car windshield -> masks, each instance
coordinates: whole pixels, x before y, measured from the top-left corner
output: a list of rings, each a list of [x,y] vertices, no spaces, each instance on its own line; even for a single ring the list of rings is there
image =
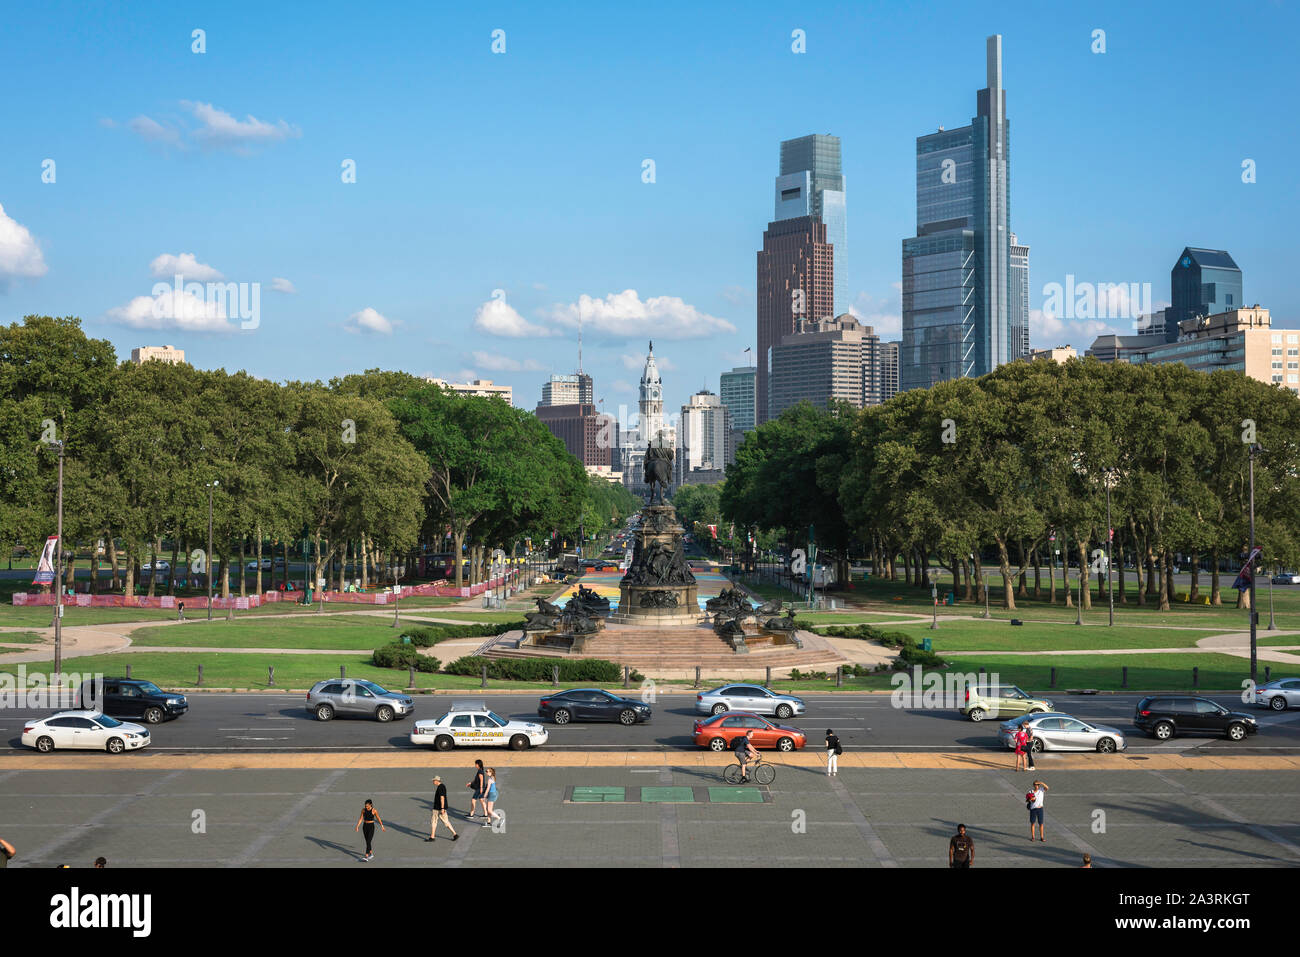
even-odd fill
[[[499,728],[506,725],[507,721],[492,712],[488,712],[487,717],[495,722]]]
[[[162,695],[163,693],[161,689],[151,682],[141,682],[138,686],[139,689],[146,694],[153,695]]]
[[[124,723],[107,715],[99,715],[91,719],[103,727],[110,728],[120,727]]]

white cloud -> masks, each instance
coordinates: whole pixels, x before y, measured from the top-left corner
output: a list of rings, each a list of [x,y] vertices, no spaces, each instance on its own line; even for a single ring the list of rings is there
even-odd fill
[[[108,310],[106,315],[109,320],[140,329],[171,329],[190,332],[234,332],[238,328],[227,320],[224,305],[220,300],[210,301],[189,291],[167,288],[152,296],[137,296],[124,305]]]
[[[894,282],[890,284],[894,293],[888,297],[878,298],[865,291],[860,291],[848,310],[851,315],[865,325],[873,327],[875,332],[882,340],[889,341],[900,339],[902,334],[901,307],[901,282]]]
[[[162,254],[150,262],[150,270],[153,276],[161,278],[169,278],[180,275],[189,280],[205,282],[225,279],[221,272],[207,264],[197,262],[195,255],[191,253],[182,253],[178,255]]]
[[[1098,336],[1115,334],[1124,335],[1133,333],[1119,331],[1100,320],[1092,319],[1065,321],[1048,312],[1031,309],[1029,318],[1031,341],[1035,348],[1049,348],[1068,344],[1074,346],[1081,356]]]
[[[629,381],[620,379],[613,382],[610,387],[611,392],[619,394],[635,392],[637,387]]]
[[[511,338],[540,337],[549,336],[554,334],[551,330],[526,320],[502,298],[494,297],[481,305],[476,311],[474,322],[475,328],[490,335]]]
[[[5,214],[3,206],[0,204],[0,282],[16,277],[38,277],[44,275],[48,270],[41,251],[28,229]]]
[[[174,127],[162,125],[148,116],[141,115],[134,118],[127,123],[127,127],[146,141],[171,145],[180,145],[181,135],[180,131]],[[108,125],[116,125],[110,120]]]
[[[584,294],[576,304],[555,305],[550,316],[557,324],[576,330],[581,315],[584,330],[612,338],[681,339],[700,338],[722,333],[736,333],[736,327],[729,321],[704,313],[677,297],[667,296],[650,297],[642,301],[635,290],[628,289],[620,293],[611,294],[603,299],[594,299]]]
[[[288,279],[280,277],[274,277],[272,281],[272,291],[289,294],[296,294],[297,290],[293,283]]]
[[[192,137],[208,145],[219,147],[228,146],[242,146],[254,143],[277,142],[301,136],[301,131],[283,120],[273,124],[259,120],[250,114],[243,121],[209,103],[181,100],[181,106],[190,111],[200,123],[200,127],[190,132]]]
[[[631,354],[625,353],[620,356],[625,369],[640,372],[645,368],[646,354]],[[670,372],[678,369],[671,359],[656,353],[655,358],[657,368],[662,372]]]
[[[489,371],[501,372],[540,371],[545,367],[535,359],[526,359],[521,361],[505,355],[481,351],[473,351],[471,355],[477,366]]]
[[[395,323],[387,318],[371,307],[367,307],[357,312],[352,314],[344,324],[345,330],[352,333],[367,334],[392,335]]]
[[[721,295],[730,302],[738,305],[747,302],[750,298],[750,290],[745,287],[737,285],[732,285],[723,289]]]

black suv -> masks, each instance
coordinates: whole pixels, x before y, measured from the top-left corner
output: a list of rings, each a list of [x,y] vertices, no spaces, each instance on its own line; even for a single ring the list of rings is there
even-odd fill
[[[95,681],[87,681],[81,686],[77,703],[77,708],[98,710],[108,715],[120,718],[139,718],[150,724],[157,724],[167,719],[178,717],[188,711],[188,702],[183,694],[165,692],[149,681],[112,677],[104,677],[101,689]]]
[[[1248,714],[1230,711],[1210,699],[1192,696],[1147,696],[1137,703],[1134,719],[1135,726],[1160,740],[1168,740],[1177,734],[1197,736],[1225,735],[1232,740],[1240,741],[1259,730],[1256,719]]]

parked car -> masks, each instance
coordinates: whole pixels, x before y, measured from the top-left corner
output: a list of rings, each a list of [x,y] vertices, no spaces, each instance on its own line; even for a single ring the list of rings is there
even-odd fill
[[[48,718],[27,720],[24,724],[21,740],[24,745],[46,754],[59,749],[80,749],[103,750],[116,754],[145,747],[150,743],[150,733],[147,728],[133,723],[125,723],[97,711],[89,710],[58,712]]]
[[[786,753],[803,748],[807,740],[804,732],[795,727],[776,724],[757,714],[750,712],[731,711],[718,714],[706,719],[696,719],[693,729],[693,738],[696,745],[717,752],[729,750],[735,737],[748,733],[752,744],[757,749],[775,749]]]
[[[1032,750],[1036,753],[1046,750],[1058,751],[1096,751],[1102,753],[1112,753],[1126,750],[1127,742],[1123,732],[1113,727],[1084,721],[1064,713],[1053,712],[1029,717],[1014,718],[1002,723],[1000,727],[1000,740],[1004,747],[1015,750],[1015,734],[1023,723],[1027,723],[1033,732]]]
[[[142,575],[151,575],[156,567],[158,574],[166,574],[170,572],[170,563],[164,560],[160,560],[155,563],[146,562],[141,565],[141,571]]]
[[[1232,740],[1239,741],[1258,731],[1258,722],[1253,716],[1239,712],[1232,712],[1206,697],[1160,695],[1143,697],[1136,705],[1134,723],[1138,728],[1160,740],[1167,740],[1177,735],[1207,736],[1225,735]]]
[[[93,680],[84,682],[78,691],[76,707],[85,710],[95,710],[119,718],[139,718],[150,724],[157,724],[169,718],[176,718],[188,712],[188,701],[184,694],[166,692],[150,681],[105,676],[101,684]]]
[[[771,715],[781,719],[804,713],[806,709],[805,702],[796,696],[776,693],[760,685],[738,683],[719,687],[696,695],[695,712],[702,714],[719,714],[725,711],[738,710]]]
[[[1291,707],[1300,706],[1300,679],[1294,678],[1283,678],[1272,680],[1264,684],[1257,686],[1254,699],[1256,705],[1267,707],[1276,711],[1284,711]]]
[[[966,689],[964,701],[958,712],[975,722],[979,722],[987,718],[1002,718],[1019,715],[1053,712],[1055,707],[1050,699],[1035,699],[1026,692],[1014,685],[995,685],[983,686],[971,683]]]
[[[492,712],[482,702],[461,702],[453,704],[451,709],[438,719],[416,721],[412,727],[409,738],[412,745],[432,746],[443,752],[456,747],[508,747],[513,750],[523,750],[529,747],[544,745],[549,739],[549,732],[541,724],[504,719]]]
[[[540,718],[549,719],[561,726],[575,720],[616,721],[625,726],[651,720],[652,706],[640,701],[621,697],[600,689],[586,688],[569,690],[545,696],[539,701],[537,713]]]
[[[320,721],[327,721],[336,716],[368,716],[384,723],[410,714],[414,711],[413,699],[409,696],[395,692],[391,692],[370,681],[347,679],[328,679],[316,683],[307,693],[307,707]]]

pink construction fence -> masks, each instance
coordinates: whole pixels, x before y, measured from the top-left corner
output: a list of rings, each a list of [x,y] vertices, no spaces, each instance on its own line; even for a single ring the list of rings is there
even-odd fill
[[[64,596],[63,604],[78,607],[109,607],[176,608],[177,596],[133,596],[117,594],[77,594]],[[497,579],[457,588],[444,581],[402,588],[400,597],[429,596],[471,598],[503,585],[503,579]],[[291,591],[270,591],[248,597],[212,598],[212,608],[244,610],[272,602],[299,601],[302,597],[301,583],[295,583],[298,589]],[[394,602],[395,596],[385,592],[355,592],[321,591],[313,597],[328,603],[386,605]],[[12,603],[16,606],[53,606],[57,597],[52,593],[14,593]],[[180,598],[191,609],[207,609],[206,595]]]

